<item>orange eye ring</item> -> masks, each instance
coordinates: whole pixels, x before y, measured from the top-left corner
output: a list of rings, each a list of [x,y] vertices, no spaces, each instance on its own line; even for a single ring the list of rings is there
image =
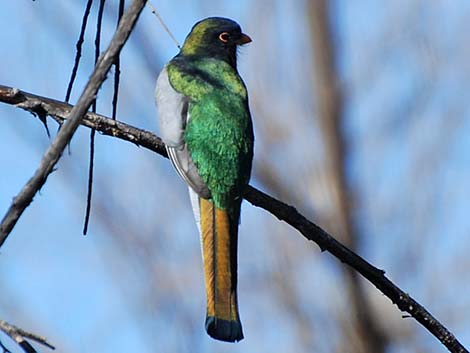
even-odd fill
[[[219,36],[219,40],[225,43],[227,43],[229,39],[229,33],[227,32],[222,32]]]

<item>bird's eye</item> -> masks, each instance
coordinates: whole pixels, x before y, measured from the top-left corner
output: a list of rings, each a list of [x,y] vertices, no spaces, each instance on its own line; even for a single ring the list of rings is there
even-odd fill
[[[219,40],[225,43],[227,43],[229,39],[229,35],[230,36],[228,32],[222,32],[219,36]]]

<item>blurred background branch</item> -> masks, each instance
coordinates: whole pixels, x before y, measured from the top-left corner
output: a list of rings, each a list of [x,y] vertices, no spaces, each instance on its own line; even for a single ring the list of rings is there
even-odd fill
[[[236,345],[224,345],[207,338],[203,330],[204,300],[199,241],[183,183],[178,182],[170,165],[155,159],[155,153],[96,134],[95,183],[90,237],[80,237],[86,189],[89,131],[79,127],[70,146],[71,154],[65,154],[12,236],[0,250],[0,317],[45,334],[64,352],[154,351],[154,347],[169,352],[348,352],[362,347],[343,265],[306,244],[291,228],[256,207],[243,206],[239,258],[240,311],[247,339]],[[402,0],[389,2],[329,0],[328,19],[342,104],[341,127],[346,153],[342,158],[358,253],[387,271],[388,277],[403,286],[459,336],[465,346],[470,346],[470,288],[468,278],[470,244],[468,211],[470,162],[469,43],[466,36],[470,15],[470,4],[467,0],[444,1]],[[154,4],[180,43],[196,20],[215,15],[234,18],[254,42],[240,50],[238,63],[249,92],[256,136],[256,149],[252,184],[289,203],[330,231],[341,217],[333,202],[330,163],[319,118],[316,96],[316,65],[309,1],[254,0],[249,2],[164,0]],[[85,1],[5,1],[0,12],[1,83],[62,100],[70,74]],[[121,55],[121,72],[118,120],[155,132],[154,80],[161,68],[178,50],[150,12],[145,10]],[[6,211],[13,195],[26,182],[50,142],[38,119],[25,119],[23,111],[0,104],[1,127],[0,132],[0,206]],[[363,285],[363,291],[382,331],[388,335],[387,353],[446,351],[444,347],[411,320],[403,320],[399,311],[371,285]],[[87,31],[71,103],[75,103],[94,66],[94,31]],[[107,44],[115,30],[118,0],[108,0],[103,12],[102,43]],[[107,79],[100,90],[97,110],[105,116],[112,116],[113,84]],[[89,22],[96,22],[100,1],[93,1]]]
[[[315,242],[322,251],[328,251],[342,262],[350,266],[348,274],[353,276],[356,271],[365,277],[395,303],[400,310],[407,312],[425,327],[453,353],[463,353],[468,352],[457,339],[436,319],[422,306],[385,277],[385,272],[376,268],[335,239],[318,226],[307,219],[294,208],[248,185],[244,196],[249,202],[270,212],[280,220],[284,221],[300,232],[304,237]],[[42,109],[43,114],[55,116],[61,124],[70,117],[66,110],[74,111],[73,107],[63,102],[54,102],[53,100],[25,93],[17,89],[10,88],[0,85],[0,101],[15,105],[32,113],[37,111],[39,105]],[[150,138],[151,142],[149,149],[166,157],[161,139],[146,131],[141,131],[137,128],[119,124],[125,129],[120,132],[118,123],[113,119],[105,118],[94,113],[90,113],[83,119],[86,121],[85,126],[98,131],[103,131],[115,137],[131,140],[138,145],[144,146]],[[369,339],[375,339],[371,335],[370,321],[358,323],[364,331],[359,331],[362,336],[356,342],[362,342],[366,345],[378,344],[377,342],[367,343]],[[364,320],[364,306],[357,306],[358,321]],[[294,301],[285,300],[291,303],[291,309],[296,311],[298,315],[302,315]],[[302,332],[305,342],[309,341],[307,332]],[[353,298],[363,304],[363,297]],[[140,141],[140,136],[147,136],[145,140]],[[352,294],[357,296],[364,295],[360,292]],[[116,229],[112,234],[119,233]],[[108,132],[115,131],[114,135]],[[355,301],[353,305],[359,305]],[[51,112],[47,111],[50,106]],[[113,216],[109,215],[106,219]]]
[[[326,178],[325,186],[330,196],[330,209],[325,213],[330,216],[321,218],[321,223],[327,225],[327,229],[354,252],[359,253],[358,245],[360,236],[352,210],[357,207],[354,202],[353,193],[347,181],[347,141],[343,132],[344,124],[344,102],[341,82],[337,66],[338,62],[336,48],[337,43],[332,32],[331,19],[335,15],[331,12],[333,7],[329,1],[323,0],[308,1],[308,20],[310,27],[314,64],[312,81],[314,85],[314,93],[312,98],[315,102],[325,153],[323,168]],[[358,353],[385,353],[388,337],[377,321],[373,309],[370,305],[361,281],[356,271],[349,267],[343,267],[347,295],[351,304],[351,314],[354,319],[352,325],[341,325],[350,332],[345,332],[345,336],[349,336],[352,344],[348,346],[348,351]]]

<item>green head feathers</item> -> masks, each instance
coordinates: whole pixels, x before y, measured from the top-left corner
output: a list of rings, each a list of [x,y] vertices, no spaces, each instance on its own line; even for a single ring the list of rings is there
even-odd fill
[[[236,66],[236,50],[237,46],[251,42],[251,38],[242,32],[240,27],[236,22],[226,18],[218,17],[211,17],[200,21],[195,24],[186,39],[181,50],[180,54],[184,56],[197,56],[218,58],[227,62],[234,67]]]

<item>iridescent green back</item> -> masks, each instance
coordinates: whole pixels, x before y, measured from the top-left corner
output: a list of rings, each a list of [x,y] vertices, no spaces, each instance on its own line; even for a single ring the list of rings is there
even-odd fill
[[[207,58],[195,56],[183,57],[177,56],[169,64],[167,68],[171,85],[179,92],[188,97],[189,101],[189,114],[190,118],[185,131],[185,141],[192,159],[197,167],[199,173],[211,192],[213,201],[217,207],[224,209],[230,209],[240,203],[238,199],[249,180],[253,155],[253,148],[254,138],[245,85],[235,69],[226,62],[212,58]]]

